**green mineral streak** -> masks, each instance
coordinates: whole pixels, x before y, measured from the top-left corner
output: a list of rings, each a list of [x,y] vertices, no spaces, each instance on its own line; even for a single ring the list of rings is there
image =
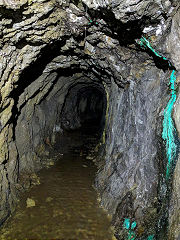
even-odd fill
[[[171,64],[166,57],[162,57],[158,52],[154,50],[149,41],[144,37],[143,36],[140,40],[140,42],[138,42],[140,46],[144,49],[150,48],[149,49],[158,57],[163,58],[163,60],[168,61],[169,65],[169,66],[173,66]]]
[[[162,137],[165,140],[166,144],[166,153],[168,161],[166,169],[166,179],[168,180],[170,175],[172,164],[174,158],[176,154],[176,146],[174,134],[175,129],[174,124],[172,118],[172,113],[174,104],[176,100],[176,96],[175,83],[176,81],[175,70],[173,70],[170,79],[171,97],[164,112],[163,128]],[[170,67],[172,67],[172,64],[166,59],[168,58],[163,57],[157,52],[153,49],[149,41],[144,37],[143,36],[140,40],[140,42],[138,42],[143,49],[149,49],[157,56],[168,62]]]
[[[131,224],[131,228],[132,230],[136,228],[137,224],[135,221]]]
[[[136,234],[132,231],[130,230],[128,234],[128,236],[127,240],[135,240],[136,236]]]
[[[124,221],[124,228],[128,230],[130,227],[130,219],[126,218]]]
[[[128,232],[127,240],[134,240],[136,239],[136,235],[135,231],[132,231],[136,228],[137,224],[136,221],[132,222],[132,225],[130,220],[129,218],[125,218],[124,223],[123,225],[126,230],[128,230],[127,234]],[[154,238],[154,234],[149,236],[148,236],[147,240],[153,240]]]
[[[128,232],[127,240],[135,240],[136,239],[136,235],[134,231],[133,230],[135,229],[136,225],[137,225],[135,221],[131,223],[130,219],[129,218],[125,218],[124,223],[123,225],[126,230],[130,230]]]
[[[166,171],[166,179],[168,180],[170,175],[170,171],[172,166],[172,163],[176,153],[176,146],[174,134],[175,129],[172,117],[172,112],[174,104],[176,100],[175,81],[176,81],[175,70],[173,70],[170,78],[171,92],[171,97],[164,112],[163,128],[162,137],[165,140],[166,144],[166,153],[168,161]]]
[[[149,48],[155,55],[161,58],[162,56],[153,49],[149,41],[144,37],[143,36],[140,40],[140,43],[139,43],[141,47],[145,49]],[[164,58],[162,59],[166,60],[168,59]]]
[[[154,239],[154,235],[155,234],[151,235],[146,239],[149,240],[153,240]]]
[[[170,77],[170,81],[171,97],[164,111],[163,129],[162,136],[162,137],[166,143],[166,153],[168,161],[166,171],[166,179],[168,180],[170,175],[173,159],[175,158],[177,145],[176,146],[174,133],[175,129],[172,117],[172,113],[175,101],[176,101],[176,94],[175,83],[176,81],[175,70],[173,70]],[[128,236],[127,240],[134,240],[136,239],[136,235],[134,231],[132,231],[136,228],[136,224],[135,220],[131,225],[130,219],[126,218],[123,225],[126,230],[130,230],[128,232]],[[149,41],[144,37],[142,37],[138,43],[144,49],[149,49],[157,56],[168,62],[170,67],[172,67],[172,65],[168,60],[167,58],[163,57],[157,52],[153,49]],[[154,239],[154,235],[149,235],[151,236],[148,236],[147,240],[152,240]]]

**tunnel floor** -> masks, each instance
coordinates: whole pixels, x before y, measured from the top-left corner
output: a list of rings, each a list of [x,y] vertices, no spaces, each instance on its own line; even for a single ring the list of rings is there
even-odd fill
[[[15,212],[6,223],[0,233],[0,240],[40,240],[44,239],[73,240],[111,240],[115,239],[110,226],[110,218],[104,210],[99,206],[97,198],[98,198],[97,194],[93,186],[96,171],[97,171],[96,167],[92,161],[87,159],[87,152],[92,151],[97,142],[97,133],[86,127],[81,131],[67,132],[64,141],[59,140],[55,147],[53,159],[57,160],[55,164],[48,169],[44,169],[39,172],[38,175],[40,179],[40,185],[35,186],[25,193],[24,192]],[[63,152],[64,151],[63,155],[57,150],[61,148],[64,144]],[[27,199],[29,199],[29,206],[27,203]]]

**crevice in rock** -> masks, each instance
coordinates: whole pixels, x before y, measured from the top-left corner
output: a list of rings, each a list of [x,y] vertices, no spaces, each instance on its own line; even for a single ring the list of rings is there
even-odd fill
[[[12,23],[7,26],[11,27],[16,23],[20,23],[22,20],[24,16],[23,14],[23,10],[27,9],[28,7],[28,3],[25,4],[19,7],[19,9],[8,9],[4,6],[0,6],[0,15],[7,19],[11,19],[12,21]],[[30,19],[33,15],[29,15]]]
[[[168,70],[176,70],[176,68],[171,64],[170,60],[166,59],[163,59],[163,57],[160,57],[158,56],[149,49],[144,50],[141,48],[136,44],[137,48],[140,48],[138,49],[142,52],[146,52],[153,60],[153,62],[158,69],[162,69],[164,72]]]
[[[148,26],[151,25],[156,25],[161,21],[159,20],[154,20],[156,19],[151,20],[150,17],[145,16],[140,19],[132,21],[128,21],[125,23],[121,22],[121,21],[116,19],[114,13],[110,10],[112,9],[102,8],[97,9],[99,10],[87,9],[87,13],[88,13],[93,22],[97,22],[100,26],[101,31],[108,36],[118,40],[121,47],[122,46],[127,47],[130,45],[135,44],[135,40],[140,38],[143,34],[143,29]],[[102,19],[104,20],[104,23],[100,24]],[[86,8],[85,6],[84,4],[84,8]],[[100,20],[99,24],[98,20]],[[94,25],[96,24],[91,23]]]

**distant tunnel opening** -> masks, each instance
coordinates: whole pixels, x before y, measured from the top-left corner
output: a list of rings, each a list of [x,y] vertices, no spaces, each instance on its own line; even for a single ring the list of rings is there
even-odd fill
[[[102,131],[104,127],[105,122],[106,102],[106,95],[104,89],[101,85],[94,85],[88,84],[84,83],[86,84],[78,84],[71,88],[68,93],[65,100],[61,115],[62,121],[62,128],[66,130],[71,130],[81,128],[85,125],[89,125],[89,127],[91,127],[95,126],[99,128],[99,131]]]
[[[70,88],[66,96],[60,115],[60,125],[62,129],[63,133],[61,136],[57,136],[59,140],[56,141],[55,148],[59,148],[59,147],[65,151],[76,148],[76,152],[80,152],[85,150],[87,155],[87,151],[95,147],[101,139],[105,124],[105,117],[107,104],[106,95],[103,85],[99,84],[84,83],[76,84]]]
[[[87,153],[89,149],[95,148],[100,143],[105,124],[106,106],[107,106],[106,93],[103,83],[97,77],[93,76],[90,78],[82,72],[73,72],[71,76],[68,71],[64,71],[60,74],[59,72],[53,72],[49,74],[44,74],[35,80],[27,87],[24,90],[20,96],[17,105],[20,111],[15,129],[15,135],[16,143],[20,160],[19,163],[20,172],[38,170],[50,155],[53,150],[57,150],[62,153],[67,153],[73,149],[76,151],[83,148]],[[25,103],[22,103],[27,95],[29,96]],[[25,141],[22,143],[22,138]]]

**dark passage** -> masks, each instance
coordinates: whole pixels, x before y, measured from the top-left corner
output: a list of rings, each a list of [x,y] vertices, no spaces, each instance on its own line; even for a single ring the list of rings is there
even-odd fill
[[[62,153],[73,152],[79,152],[81,155],[84,154],[86,155],[93,151],[96,146],[100,142],[104,128],[105,122],[106,104],[107,106],[105,92],[103,88],[84,84],[77,84],[76,86],[71,88],[67,95],[61,114],[62,120],[61,125],[63,129],[63,135],[58,135],[57,140],[55,145],[55,149],[61,149]]]
[[[89,124],[90,127],[95,126],[99,128],[100,132],[103,130],[105,121],[106,101],[106,97],[104,89],[101,85],[81,84],[77,84],[69,90],[65,100],[61,115],[62,117],[62,127],[67,130],[80,128],[81,126]]]
[[[57,134],[55,146],[51,146],[50,157],[46,159],[47,161],[46,169],[41,170],[36,178],[36,184],[32,189],[22,195],[21,200],[16,211],[3,228],[0,234],[2,240],[26,240],[34,239],[39,240],[47,239],[70,240],[114,240],[110,219],[111,219],[99,205],[97,195],[93,185],[97,169],[94,163],[96,159],[97,144],[99,143],[104,126],[106,106],[106,98],[103,92],[93,87],[83,87],[79,85],[69,91],[66,97],[66,100],[62,110],[63,122],[63,132]]]

